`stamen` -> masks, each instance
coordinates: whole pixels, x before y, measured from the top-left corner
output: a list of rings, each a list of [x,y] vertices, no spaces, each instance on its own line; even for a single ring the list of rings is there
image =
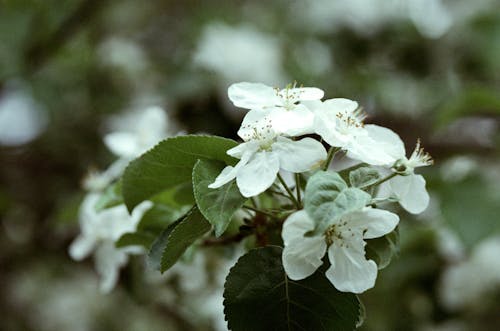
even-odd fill
[[[410,157],[409,162],[414,168],[417,167],[428,166],[433,164],[434,162],[431,156],[426,152],[424,150],[421,146],[421,144],[420,137],[417,141],[416,146],[413,152]]]

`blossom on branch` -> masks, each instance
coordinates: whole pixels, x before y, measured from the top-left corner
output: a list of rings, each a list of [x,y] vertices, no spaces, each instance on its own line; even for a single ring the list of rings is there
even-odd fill
[[[283,225],[282,236],[284,243],[284,249],[282,258],[284,268],[289,278],[293,280],[303,279],[313,274],[323,263],[322,259],[327,251],[329,260],[331,265],[326,272],[326,276],[337,289],[344,292],[361,293],[374,286],[377,274],[377,264],[372,260],[366,260],[365,253],[366,239],[378,238],[393,231],[399,222],[399,216],[388,211],[367,207],[347,214],[339,220],[331,224],[321,235],[311,236],[305,235],[315,229],[315,223],[303,209],[289,216]]]

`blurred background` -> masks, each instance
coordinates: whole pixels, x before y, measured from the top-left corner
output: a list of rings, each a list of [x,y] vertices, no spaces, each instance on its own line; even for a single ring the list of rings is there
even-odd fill
[[[359,101],[369,116],[367,121],[391,128],[402,136],[410,153],[418,137],[435,160],[435,166],[422,169],[432,201],[426,212],[416,218],[402,212],[400,255],[379,274],[376,287],[362,295],[368,316],[361,330],[412,330],[419,331],[498,330],[500,319],[500,168],[499,156],[500,72],[500,0],[388,0],[218,1],[0,0],[0,295],[0,330],[224,330],[219,293],[215,290],[200,296],[200,270],[208,270],[208,277],[218,277],[228,266],[217,267],[201,260],[201,269],[191,265],[173,275],[144,274],[142,258],[135,256],[121,273],[119,286],[110,294],[100,294],[91,258],[79,264],[68,257],[68,246],[79,232],[78,208],[83,198],[82,180],[91,169],[104,169],[116,159],[103,143],[103,135],[113,131],[123,114],[156,105],[168,113],[170,132],[207,133],[234,138],[243,113],[233,108],[225,94],[231,82],[252,81],[282,87],[292,81],[324,89],[326,98],[343,97]]]

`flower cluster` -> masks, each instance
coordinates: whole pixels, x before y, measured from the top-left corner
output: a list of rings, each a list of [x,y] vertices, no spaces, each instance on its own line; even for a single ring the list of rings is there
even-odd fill
[[[396,214],[376,207],[381,203],[396,201],[408,212],[416,214],[426,209],[429,199],[423,176],[414,173],[414,169],[432,164],[432,159],[420,146],[420,140],[411,155],[407,159],[404,143],[397,134],[388,128],[364,123],[365,115],[357,102],[342,98],[323,100],[324,92],[318,88],[290,85],[283,89],[274,88],[258,83],[243,82],[231,85],[228,90],[229,99],[238,107],[249,110],[243,119],[238,134],[244,142],[226,152],[240,161],[234,166],[227,166],[209,187],[218,188],[236,179],[237,186],[244,197],[256,197],[266,192],[279,180],[285,187],[295,205],[284,221],[282,229],[283,251],[283,265],[289,278],[293,280],[303,279],[313,274],[323,262],[323,257],[327,251],[330,265],[325,275],[338,290],[347,292],[360,293],[374,286],[378,268],[376,262],[367,258],[365,252],[366,240],[385,236],[394,230],[400,220]],[[351,181],[351,187],[339,176],[335,177],[335,190],[318,198],[318,190],[307,185],[304,194],[299,181],[326,173],[334,156],[340,150],[359,164],[345,174],[350,178],[360,167],[367,171],[356,173],[359,178]],[[297,183],[295,196],[282,177],[279,172],[295,172]],[[327,202],[319,207],[314,204],[315,199],[322,199]],[[330,185],[326,180],[321,189]],[[303,193],[305,208],[300,200]]]
[[[69,254],[75,260],[82,260],[93,252],[96,270],[100,277],[100,290],[104,293],[110,292],[118,282],[119,269],[127,263],[129,254],[144,254],[144,249],[139,246],[130,246],[119,248],[115,245],[122,235],[136,231],[137,226],[144,213],[152,207],[151,201],[143,201],[130,216],[125,205],[121,203],[98,207],[106,201],[106,188],[112,188],[124,171],[129,161],[146,151],[167,135],[167,126],[168,122],[165,111],[158,107],[150,107],[120,118],[119,128],[104,137],[104,144],[119,158],[104,171],[100,172],[92,172],[84,179],[84,187],[89,191],[79,208],[79,221],[81,233],[72,243],[69,248]]]

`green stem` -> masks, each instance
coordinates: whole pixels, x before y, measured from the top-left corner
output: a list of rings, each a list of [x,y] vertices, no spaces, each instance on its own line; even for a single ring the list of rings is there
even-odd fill
[[[325,162],[323,166],[323,169],[325,172],[328,168],[335,155],[340,149],[341,148],[331,146],[328,152],[326,161]]]
[[[368,186],[363,188],[364,189],[370,188],[376,186],[377,186],[389,180],[398,175],[397,173],[393,173],[385,177],[380,179],[374,183]]]
[[[272,218],[278,218],[277,216],[265,211],[250,206],[244,205],[242,208],[250,210],[255,212],[258,213],[268,216]]]
[[[301,196],[300,179],[300,175],[301,174],[297,173],[295,175],[296,186],[296,190],[297,200],[300,206],[301,208],[302,206]]]
[[[300,205],[299,203],[293,194],[293,193],[290,188],[289,188],[280,174],[278,172],[277,176],[280,182],[283,186],[287,192],[290,198],[297,208],[298,209],[300,209]]]

